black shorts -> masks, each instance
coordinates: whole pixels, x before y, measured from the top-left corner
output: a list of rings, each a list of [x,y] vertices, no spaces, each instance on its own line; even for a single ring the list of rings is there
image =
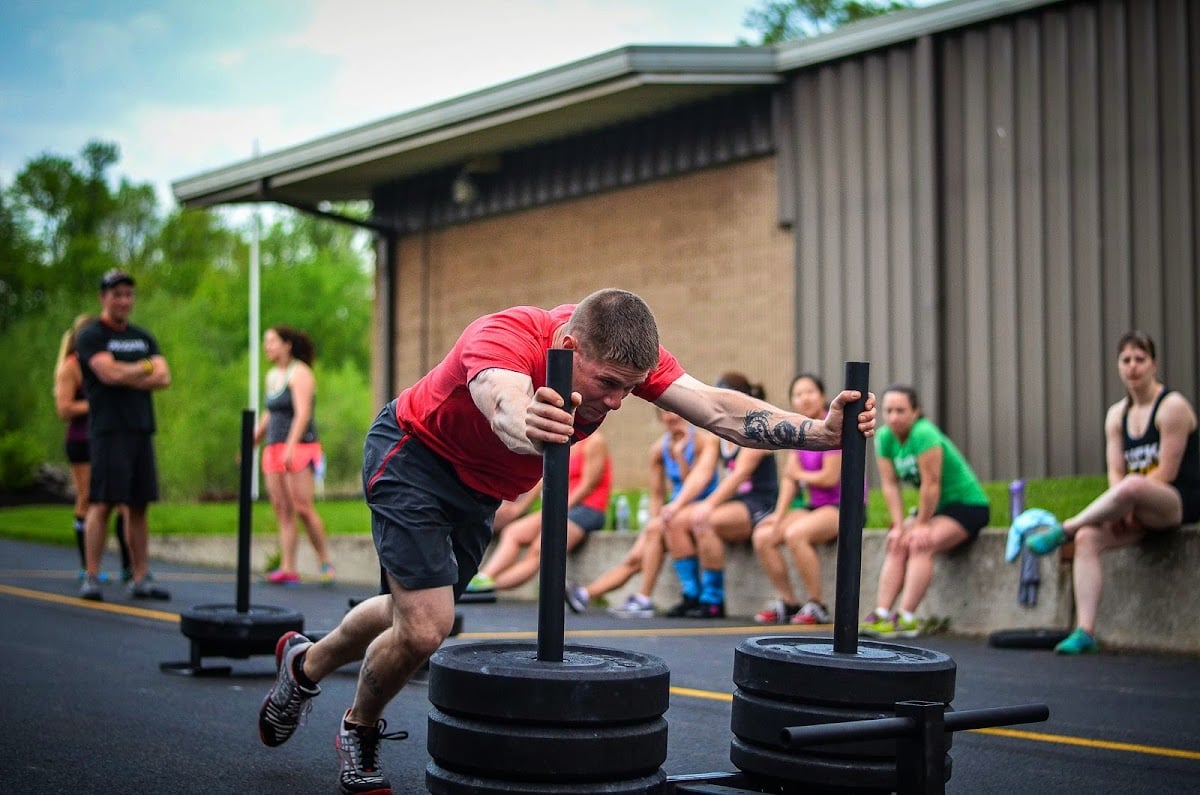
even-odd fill
[[[90,441],[91,470],[89,500],[94,503],[123,504],[133,506],[143,506],[159,499],[155,453],[151,434],[138,432],[112,432],[93,436]]]
[[[748,494],[733,497],[731,501],[740,502],[747,508],[750,518],[750,527],[754,527],[773,512],[777,498],[764,495]]]
[[[1182,516],[1181,525],[1193,524],[1200,520],[1200,491],[1190,490],[1182,490],[1172,484],[1180,494],[1182,507]]]
[[[394,401],[381,411],[369,430],[364,446],[363,487],[372,518],[372,534],[381,566],[406,589],[415,590],[453,585],[456,600],[476,572],[492,536],[492,520],[501,501],[470,488],[461,481],[450,464],[397,425]]]
[[[65,450],[68,461],[72,464],[77,464],[90,463],[90,447],[88,439],[76,440],[69,439],[65,441]]]
[[[990,507],[986,505],[975,505],[956,503],[950,503],[935,511],[935,515],[941,515],[952,519],[962,526],[969,536],[969,540],[974,540],[988,524],[990,520]]]

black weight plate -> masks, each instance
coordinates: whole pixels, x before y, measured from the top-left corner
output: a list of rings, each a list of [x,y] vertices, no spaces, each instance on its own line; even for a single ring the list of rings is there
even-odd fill
[[[734,765],[744,772],[787,782],[823,787],[835,787],[841,790],[860,790],[892,792],[897,790],[898,778],[895,760],[870,760],[787,753],[752,744],[735,737],[731,743],[730,758]],[[951,779],[952,759],[948,753],[945,758],[945,781]]]
[[[565,782],[515,782],[460,773],[442,768],[435,761],[430,761],[426,768],[426,787],[431,795],[563,795],[568,792],[574,795],[659,795],[666,791],[667,777],[662,770],[638,778],[627,780],[583,783]]]
[[[598,727],[559,727],[544,725],[518,725],[475,720],[450,715],[435,708],[429,713],[427,741],[430,757],[444,768],[470,774],[527,781],[598,781],[634,778],[652,773],[662,765],[667,755],[667,723],[661,717],[627,725]]]
[[[180,613],[180,630],[186,637],[200,641],[211,640],[275,641],[287,631],[303,631],[304,616],[294,609],[270,606],[249,606],[246,612],[238,612],[235,605],[212,604],[196,606]]]
[[[1030,629],[1014,629],[997,631],[990,634],[988,640],[989,645],[996,648],[1027,649],[1052,649],[1069,635],[1072,630],[1028,628]]]
[[[259,606],[250,607],[246,612],[238,612],[235,605],[203,605],[184,611],[180,617],[180,631],[191,640],[194,655],[202,657],[226,657],[243,659],[255,655],[274,654],[276,642],[280,636],[291,630],[302,631],[304,620],[302,614],[290,609]]]
[[[887,758],[894,759],[897,753],[897,741],[893,739],[881,739],[813,745],[790,749],[784,746],[781,737],[782,730],[791,727],[864,720],[895,716],[895,709],[883,707],[861,708],[837,707],[820,704],[772,700],[735,688],[733,695],[731,718],[731,730],[737,736],[754,744],[783,751],[797,751],[820,755]],[[946,750],[952,747],[953,732],[945,732]]]
[[[956,665],[948,655],[937,651],[878,641],[860,640],[855,655],[836,653],[830,637],[778,636],[745,639],[736,647],[733,679],[735,684],[745,690],[769,697],[800,702],[864,707],[870,705],[889,707],[898,701],[917,700],[951,703],[954,697]]]
[[[537,643],[525,641],[496,641],[443,647],[430,658],[429,700],[444,712],[462,716],[518,722],[547,723],[563,726],[638,722],[663,715],[669,706],[669,669],[661,658],[635,652],[587,646],[565,646],[562,662],[537,660]]]

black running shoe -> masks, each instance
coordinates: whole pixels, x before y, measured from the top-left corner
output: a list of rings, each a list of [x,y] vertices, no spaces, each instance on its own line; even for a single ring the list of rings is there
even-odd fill
[[[725,606],[723,602],[717,603],[698,603],[695,606],[685,612],[684,616],[689,618],[710,619],[725,618]]]
[[[665,617],[685,617],[689,610],[696,608],[699,604],[698,599],[694,597],[688,597],[684,596],[683,600],[665,612]]]
[[[379,768],[378,755],[380,740],[406,740],[409,734],[404,731],[385,733],[386,721],[380,720],[373,726],[349,724],[344,717],[334,745],[340,761],[340,776],[339,781],[342,792],[348,795],[391,795],[392,789],[390,783]]]

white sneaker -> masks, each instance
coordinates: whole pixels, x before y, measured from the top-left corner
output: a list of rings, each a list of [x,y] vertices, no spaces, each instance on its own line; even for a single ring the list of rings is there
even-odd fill
[[[653,618],[655,614],[654,606],[651,600],[639,594],[631,594],[622,606],[608,608],[608,614],[621,618]]]

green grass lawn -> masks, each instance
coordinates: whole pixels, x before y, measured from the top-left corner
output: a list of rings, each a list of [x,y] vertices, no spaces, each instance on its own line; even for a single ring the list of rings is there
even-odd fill
[[[151,536],[202,534],[236,534],[238,527],[238,506],[236,502],[222,503],[163,503],[152,506],[149,516]],[[0,537],[74,545],[72,530],[72,505],[47,506],[25,506],[0,509]],[[1026,486],[1026,506],[1046,508],[1060,517],[1070,516],[1082,508],[1107,486],[1104,475],[1085,476],[1031,481]],[[335,534],[370,533],[369,510],[360,498],[319,501],[318,508],[329,532]],[[991,526],[1004,527],[1011,522],[1009,507],[1009,482],[984,483],[992,507]],[[263,500],[252,505],[252,527],[255,533],[275,533],[277,528],[269,503]],[[865,525],[870,528],[887,527],[888,515],[879,489],[871,489]],[[906,504],[915,504],[915,491],[905,490]]]
[[[149,508],[149,522],[151,537],[168,535],[237,534],[240,508],[236,502],[200,503],[158,503]],[[0,509],[0,537],[67,544],[75,544],[72,531],[73,505],[45,505],[41,506],[25,506]],[[335,534],[370,533],[370,514],[363,499],[320,501],[317,506],[328,532]],[[251,527],[255,533],[273,534],[278,530],[269,502],[264,501],[253,503]]]

